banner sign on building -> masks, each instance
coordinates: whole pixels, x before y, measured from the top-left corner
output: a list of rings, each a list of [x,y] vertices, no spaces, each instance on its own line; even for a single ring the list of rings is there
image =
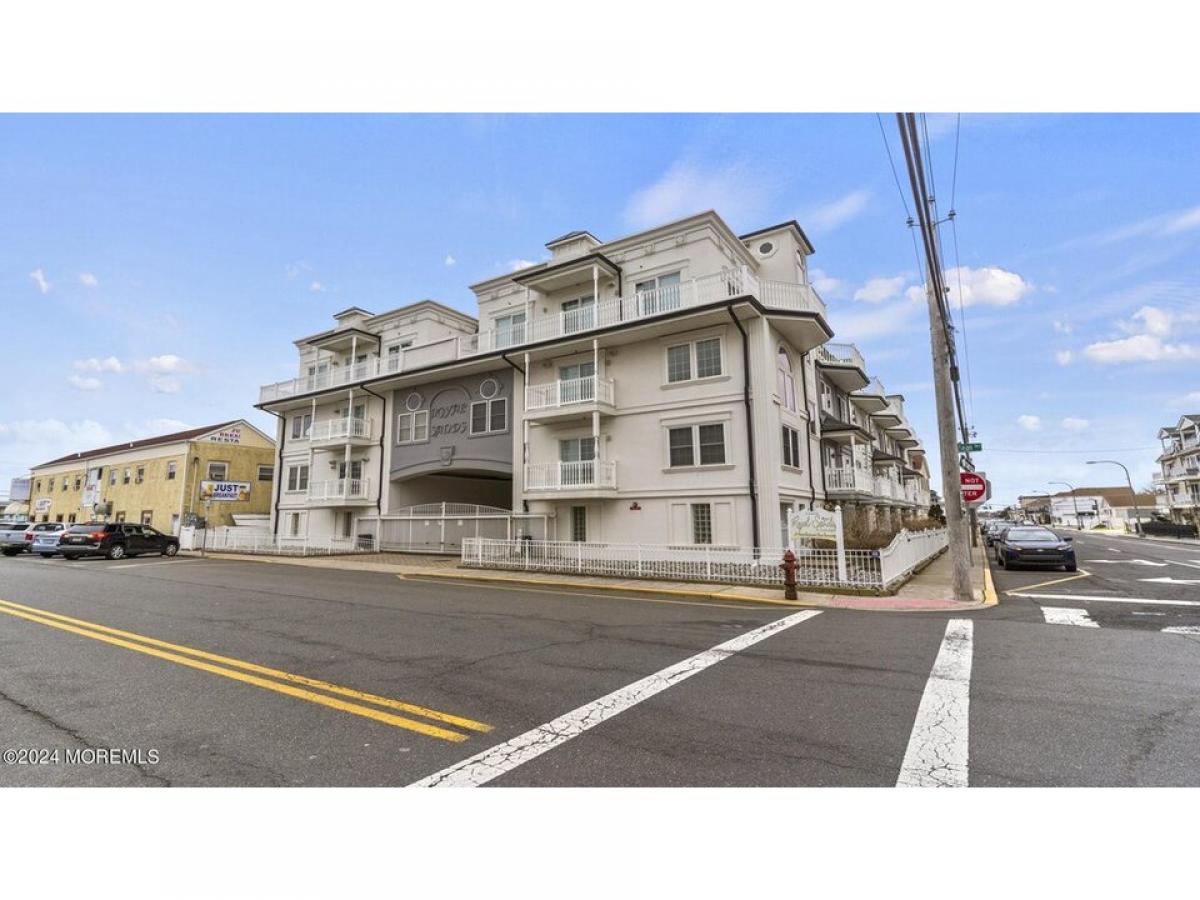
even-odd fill
[[[99,484],[87,484],[83,490],[80,503],[80,507],[90,509],[96,505],[99,501]]]
[[[52,498],[40,498],[36,500],[34,508],[35,512],[42,513],[48,512],[52,505]]]
[[[202,481],[200,488],[200,500],[206,502],[237,501],[249,501],[251,487],[250,483],[236,482]]]
[[[242,432],[240,426],[233,426],[210,434],[206,439],[209,442],[229,444],[240,444]]]

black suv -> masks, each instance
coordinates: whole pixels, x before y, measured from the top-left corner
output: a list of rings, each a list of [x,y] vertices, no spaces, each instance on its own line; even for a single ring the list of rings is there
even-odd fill
[[[152,553],[172,557],[180,550],[178,538],[164,534],[149,526],[127,523],[89,523],[71,526],[60,538],[59,549],[65,559],[70,560],[89,555],[102,555],[112,560],[136,556],[143,553]]]

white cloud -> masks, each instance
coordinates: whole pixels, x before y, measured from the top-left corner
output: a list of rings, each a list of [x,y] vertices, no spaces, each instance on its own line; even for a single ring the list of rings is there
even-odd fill
[[[1153,335],[1159,337],[1166,337],[1171,333],[1173,325],[1173,316],[1171,312],[1152,306],[1144,306],[1132,315],[1133,322],[1125,326],[1126,330],[1135,333],[1141,333]]]
[[[809,271],[810,282],[819,294],[829,298],[837,298],[845,295],[846,285],[843,280],[830,276],[821,269],[815,268]]]
[[[1150,217],[1109,231],[1091,235],[1068,243],[1084,243],[1107,244],[1120,242],[1138,237],[1169,237],[1187,232],[1200,227],[1200,205],[1182,210]]]
[[[1061,420],[1060,426],[1065,430],[1075,432],[1079,432],[1087,429],[1090,424],[1089,420],[1077,417],[1066,417]]]
[[[1070,365],[1074,358],[1074,353],[1070,350],[1063,350],[1055,352],[1055,359],[1058,365],[1062,366],[1066,366]]]
[[[456,265],[456,260],[451,254],[447,254],[444,260],[444,265],[447,267],[452,267]]]
[[[906,301],[897,301],[868,308],[856,307],[862,312],[848,313],[839,313],[831,323],[840,341],[868,341],[875,338],[892,337],[898,333],[926,327],[924,320],[920,315],[925,308],[920,304]]]
[[[911,302],[927,302],[926,290],[923,285],[912,285],[905,292],[905,298]]]
[[[984,305],[1003,307],[1015,304],[1033,290],[1033,285],[1018,274],[993,266],[974,269],[965,266],[946,270],[944,283],[949,290],[948,301],[952,307],[958,306],[960,281],[962,303],[964,307]]]
[[[313,268],[311,264],[306,261],[301,260],[296,262],[287,264],[284,269],[285,273],[285,277],[289,280],[296,280],[306,273],[311,272]]]
[[[99,379],[90,376],[70,375],[67,380],[72,386],[79,390],[86,391],[93,391],[98,390],[102,387],[102,383]]]
[[[49,293],[52,287],[41,268],[38,268],[29,273],[29,277],[35,284],[40,293],[44,295]]]
[[[110,356],[103,359],[93,357],[74,361],[73,366],[77,371],[94,372],[110,372],[119,373],[127,370],[127,366],[114,356]]]
[[[714,209],[733,224],[757,217],[771,192],[768,180],[752,171],[743,162],[714,167],[706,167],[690,161],[677,161],[655,182],[635,192],[627,203],[623,218],[634,228],[648,228],[709,209]]]
[[[877,303],[898,296],[908,277],[902,274],[892,277],[878,277],[868,280],[862,287],[855,291],[853,299],[857,301],[863,301],[871,303]]]
[[[182,384],[179,379],[171,376],[159,374],[156,374],[151,377],[150,382],[152,388],[155,393],[172,394],[178,393],[182,388]]]
[[[140,364],[139,368],[155,373],[178,373],[191,371],[193,367],[189,362],[174,354],[165,354],[152,357]]]
[[[1039,416],[1026,414],[1017,417],[1017,422],[1022,428],[1028,431],[1033,432],[1040,430],[1041,426],[1041,420]]]
[[[309,291],[316,293],[326,292],[327,289],[323,283],[314,279],[309,286]]]
[[[90,272],[82,272],[78,277],[81,284],[87,287],[93,288],[98,286],[99,283],[96,275]]]
[[[866,209],[871,197],[871,192],[864,189],[857,189],[829,203],[806,212],[802,223],[806,229],[815,232],[825,232],[833,230],[858,216]]]
[[[1200,205],[1168,216],[1161,228],[1161,235],[1168,236],[1185,232],[1200,227]]]
[[[1200,347],[1184,343],[1174,344],[1165,343],[1159,336],[1151,334],[1138,334],[1123,339],[1097,342],[1089,345],[1083,350],[1088,359],[1100,364],[1116,364],[1130,362],[1182,361],[1200,359]]]
[[[537,265],[536,261],[520,258],[510,260],[507,264],[509,271],[515,271]]]
[[[49,418],[38,420],[21,420],[9,422],[0,422],[0,446],[6,463],[11,460],[16,464],[15,468],[19,471],[71,452],[94,448],[114,443],[114,435],[100,423],[90,419],[69,423],[57,418]]]

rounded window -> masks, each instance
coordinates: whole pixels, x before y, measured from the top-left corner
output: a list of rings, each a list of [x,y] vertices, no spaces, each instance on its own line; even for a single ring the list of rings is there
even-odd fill
[[[485,399],[490,399],[496,396],[499,391],[499,384],[495,379],[489,378],[481,383],[479,387],[480,396]]]
[[[758,251],[761,256],[766,257],[771,255],[775,251],[776,247],[774,243],[770,241],[763,241],[758,247]]]
[[[423,397],[417,392],[412,392],[405,398],[405,409],[411,412],[420,409],[423,403]]]

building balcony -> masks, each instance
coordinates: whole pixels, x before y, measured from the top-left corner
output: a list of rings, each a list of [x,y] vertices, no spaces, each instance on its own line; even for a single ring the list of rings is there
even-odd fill
[[[310,443],[315,446],[336,443],[364,444],[372,442],[374,436],[373,420],[365,418],[340,418],[316,423],[312,427],[308,436]]]
[[[612,413],[615,402],[614,381],[593,375],[574,379],[559,380],[545,384],[527,385],[525,395],[525,411],[528,417],[540,421],[586,414],[596,410]]]
[[[825,377],[843,391],[850,393],[858,391],[870,385],[870,380],[866,372],[864,359],[860,351],[852,344],[826,343],[815,350],[815,362],[822,367]]]
[[[307,495],[310,505],[329,506],[356,505],[374,502],[374,498],[371,493],[371,480],[367,478],[346,478],[326,481],[309,482]]]
[[[775,323],[798,348],[805,351],[820,346],[831,334],[824,322],[827,308],[811,285],[761,280],[744,265],[650,291],[637,291],[582,307],[541,315],[518,325],[445,338],[425,344],[406,347],[381,359],[377,354],[358,364],[261,386],[259,404],[270,403],[439,364],[579,335],[655,318],[679,311],[718,308],[732,299],[749,298],[756,300],[768,315],[779,314]],[[864,374],[862,384],[854,382],[852,390],[867,384]],[[854,351],[861,369],[861,356]]]
[[[871,495],[874,488],[874,479],[870,471],[857,467],[843,467],[839,468],[826,468],[825,473],[825,489],[827,493]]]
[[[615,460],[587,460],[585,461],[527,464],[524,468],[525,490],[529,492],[552,492],[557,495],[587,495],[596,492],[615,491],[617,485]]]

